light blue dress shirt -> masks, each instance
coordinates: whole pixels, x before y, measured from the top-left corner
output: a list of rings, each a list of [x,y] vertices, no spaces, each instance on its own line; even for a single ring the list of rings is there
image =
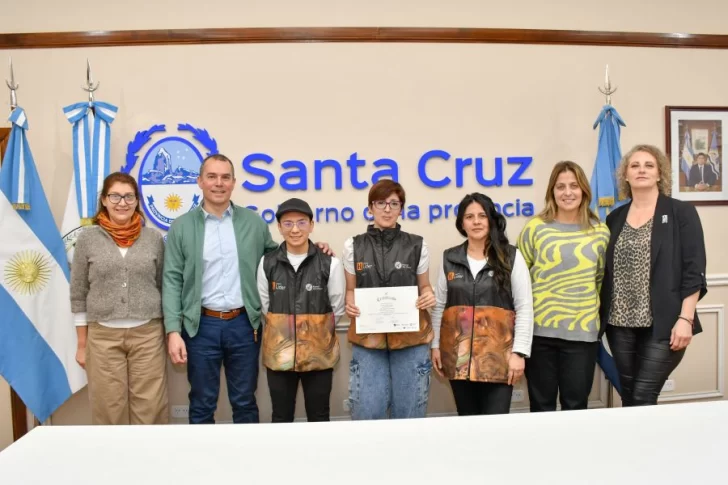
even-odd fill
[[[232,207],[230,206],[220,218],[202,209],[205,217],[203,255],[202,292],[201,298],[202,306],[211,310],[220,311],[228,311],[243,307],[244,303],[242,293],[238,254],[232,218]]]

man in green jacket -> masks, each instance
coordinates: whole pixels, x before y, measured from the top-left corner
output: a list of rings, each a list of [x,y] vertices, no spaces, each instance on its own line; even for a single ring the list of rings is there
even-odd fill
[[[226,156],[218,154],[208,157],[203,161],[197,181],[204,197],[200,206],[175,219],[168,233],[164,262],[162,298],[169,356],[174,364],[186,364],[190,389],[189,424],[213,423],[219,394],[221,366],[225,366],[228,393],[235,423],[253,423],[259,421],[255,392],[257,387],[261,330],[260,302],[256,284],[257,263],[265,253],[279,247],[272,239],[268,226],[255,212],[231,203],[230,198],[235,185],[233,164]]]

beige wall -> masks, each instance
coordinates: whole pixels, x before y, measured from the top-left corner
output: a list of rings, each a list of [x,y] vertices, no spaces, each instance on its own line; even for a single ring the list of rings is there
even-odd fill
[[[438,0],[372,0],[365,2],[354,0],[310,0],[304,3],[293,0],[248,0],[236,3],[223,0],[211,0],[204,3],[192,0],[165,1],[125,0],[111,0],[101,3],[90,0],[68,0],[61,2],[46,0],[25,0],[5,7],[0,22],[0,31],[12,32],[67,31],[221,27],[349,26],[406,26],[487,27],[655,32],[725,33],[724,20],[728,6],[720,0],[696,0],[688,3],[680,0],[612,0],[607,4],[597,0],[561,0],[545,4],[538,0],[516,0],[509,2],[490,0],[457,0],[445,3]]]
[[[309,163],[318,158],[334,158],[343,163],[355,151],[368,162],[360,178],[369,179],[375,158],[388,157],[397,160],[409,202],[420,205],[457,203],[466,191],[484,190],[497,201],[530,200],[540,207],[551,165],[562,158],[579,161],[590,174],[596,149],[596,132],[590,129],[604,101],[597,91],[606,62],[619,90],[612,100],[626,122],[621,145],[625,148],[642,141],[664,146],[664,105],[728,106],[728,93],[722,80],[728,75],[728,52],[706,50],[494,45],[410,44],[259,44],[238,45],[0,51],[0,59],[13,55],[21,105],[29,112],[30,140],[46,192],[60,221],[72,172],[70,126],[61,113],[62,106],[85,99],[79,88],[84,79],[86,57],[91,60],[96,78],[103,82],[97,98],[120,106],[119,116],[112,126],[112,165],[122,165],[127,144],[136,132],[162,122],[172,128],[181,121],[206,128],[237,166],[239,183],[245,178],[239,163],[246,154],[263,151],[276,158],[270,169],[280,174],[280,162],[293,158]],[[249,2],[233,7],[219,1],[201,10],[188,0],[138,8],[136,0],[97,13],[80,1],[62,3],[32,0],[17,5],[0,19],[0,31],[22,31],[288,25],[380,25],[474,26],[695,32],[720,32],[728,3],[703,1],[660,8],[620,0],[610,3],[563,2],[545,7],[533,0],[508,9],[496,2],[457,2],[444,10],[438,1],[408,2],[330,3],[303,10],[297,2]],[[725,378],[723,307],[728,299],[728,265],[723,248],[728,232],[721,223],[727,213],[725,207],[700,207],[708,249],[709,295],[703,300],[706,332],[695,340],[675,377],[675,390],[663,398],[723,397]],[[416,163],[422,153],[430,149],[444,149],[454,156],[481,157],[489,164],[495,157],[532,156],[535,160],[527,174],[535,180],[534,187],[482,189],[469,171],[463,188],[428,189],[418,180]],[[345,238],[365,229],[360,210],[366,205],[366,192],[351,189],[344,171],[344,190],[303,193],[313,206],[357,207],[354,223],[317,224],[313,238],[328,241],[339,254]],[[424,220],[403,222],[406,230],[424,235],[433,252],[432,279],[440,267],[439,253],[461,240],[451,219],[429,224]],[[54,424],[87,423],[90,419],[84,390],[53,415]],[[349,349],[345,344],[332,395],[332,415],[344,417]],[[232,197],[238,203],[272,207],[291,194],[278,189],[258,195],[238,188]],[[453,402],[445,384],[434,378],[429,413],[453,413]],[[170,404],[186,404],[187,385],[183,369],[172,369]],[[270,420],[270,407],[263,375],[258,392],[262,419]],[[454,175],[453,163],[430,164],[430,176]],[[515,239],[526,219],[511,218],[508,235]],[[607,401],[598,380],[591,398],[596,407]],[[223,393],[218,418],[229,421],[231,413]],[[9,411],[0,386],[0,427]],[[326,174],[325,187],[332,187],[331,175]],[[523,408],[528,398],[513,407]]]
[[[10,389],[7,383],[0,378],[0,451],[11,443],[12,443],[13,439],[12,418],[10,410]]]

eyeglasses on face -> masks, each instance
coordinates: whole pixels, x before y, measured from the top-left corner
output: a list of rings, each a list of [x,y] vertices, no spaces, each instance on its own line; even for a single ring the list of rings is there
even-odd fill
[[[122,199],[128,204],[133,204],[137,199],[136,195],[131,193],[123,195],[118,194],[114,193],[111,193],[106,196],[111,203],[116,204],[120,203]]]
[[[388,205],[391,210],[397,210],[401,208],[401,202],[396,200],[390,201],[389,202],[384,200],[380,200],[372,202],[374,207],[380,210],[384,210]]]
[[[281,226],[284,230],[288,231],[292,230],[296,225],[299,230],[307,230],[310,225],[310,221],[303,219],[296,222],[291,221],[287,221],[281,222]]]

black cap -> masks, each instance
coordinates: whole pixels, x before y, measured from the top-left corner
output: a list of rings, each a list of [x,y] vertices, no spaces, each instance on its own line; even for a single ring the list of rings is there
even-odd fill
[[[311,208],[308,203],[301,199],[297,198],[292,198],[287,200],[280,204],[276,213],[276,218],[279,222],[282,216],[287,213],[292,212],[298,212],[307,215],[311,219],[313,219],[313,213]]]

